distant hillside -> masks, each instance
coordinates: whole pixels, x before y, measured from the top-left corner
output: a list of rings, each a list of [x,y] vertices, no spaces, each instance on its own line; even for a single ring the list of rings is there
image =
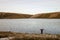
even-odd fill
[[[28,18],[32,16],[32,15],[27,14],[23,14],[13,13],[4,12],[0,12],[0,19],[15,19],[24,18]]]
[[[27,18],[46,18],[50,19],[48,18],[55,19],[60,19],[60,12],[58,12],[46,13],[37,14],[33,15],[25,14],[19,13],[21,14],[16,13],[12,13],[4,12],[0,12],[0,19],[14,19]]]
[[[53,12],[51,13],[47,13],[37,14],[30,17],[32,18],[58,18],[59,20],[60,16],[60,12]]]

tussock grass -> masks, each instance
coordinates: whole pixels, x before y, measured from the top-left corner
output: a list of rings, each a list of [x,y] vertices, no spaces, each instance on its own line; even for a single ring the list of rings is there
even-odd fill
[[[14,37],[8,40],[60,40],[60,35],[56,34],[58,35],[54,34],[32,34],[24,33],[20,33],[8,32],[0,32],[0,38],[5,38],[6,36],[6,38],[10,37]]]

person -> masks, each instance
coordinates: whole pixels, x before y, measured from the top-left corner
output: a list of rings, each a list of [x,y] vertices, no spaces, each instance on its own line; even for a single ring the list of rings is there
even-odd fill
[[[45,29],[39,29],[41,30],[41,34],[43,34],[43,30]]]

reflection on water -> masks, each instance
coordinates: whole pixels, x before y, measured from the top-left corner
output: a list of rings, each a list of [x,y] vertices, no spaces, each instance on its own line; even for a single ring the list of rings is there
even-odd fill
[[[49,33],[56,34],[60,34],[60,19],[0,19],[0,31],[11,31],[18,32],[31,33],[40,33],[40,29],[44,29],[44,33]]]

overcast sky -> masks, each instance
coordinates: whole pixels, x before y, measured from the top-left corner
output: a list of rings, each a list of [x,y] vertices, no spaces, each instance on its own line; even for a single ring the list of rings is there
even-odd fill
[[[60,0],[0,0],[0,11],[3,12],[15,12],[20,13],[33,14],[45,12],[53,12],[60,11]]]

